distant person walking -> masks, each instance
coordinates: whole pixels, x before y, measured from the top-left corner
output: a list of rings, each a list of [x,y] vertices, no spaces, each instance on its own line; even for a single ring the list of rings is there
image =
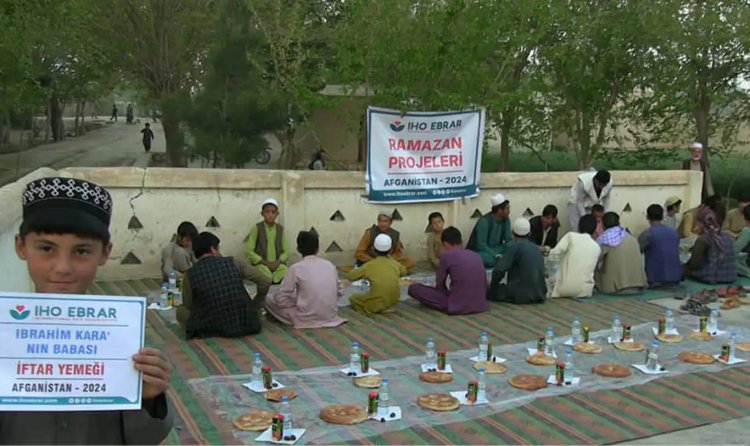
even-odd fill
[[[117,104],[113,104],[112,109],[110,120],[111,121],[117,122],[118,118],[118,109],[116,105]]]
[[[126,123],[131,124],[135,123],[134,122],[134,109],[132,103],[127,104],[126,115]]]
[[[325,157],[326,159],[327,154],[325,150],[321,148],[314,154],[311,161],[308,166],[309,170],[326,170]]]
[[[154,140],[154,134],[150,127],[150,123],[146,123],[144,128],[141,131],[142,135],[142,141],[144,148],[146,152],[150,152],[152,140]]]

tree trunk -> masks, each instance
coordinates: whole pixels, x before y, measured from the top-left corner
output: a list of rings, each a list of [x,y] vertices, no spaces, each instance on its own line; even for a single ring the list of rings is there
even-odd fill
[[[62,108],[61,103],[57,95],[55,93],[50,99],[49,116],[51,129],[54,141],[60,141],[64,139],[64,126],[62,116]]]
[[[80,103],[76,103],[75,117],[74,124],[74,132],[76,136],[80,136],[79,131],[79,125],[80,107]]]
[[[76,135],[79,136],[83,135],[86,133],[85,124],[85,110],[86,102],[85,100],[80,102],[80,121],[79,128],[77,125],[76,131]]]
[[[502,171],[509,171],[510,167],[510,134],[514,119],[511,110],[506,110],[503,114],[501,125],[501,132],[500,136],[501,150],[500,157],[501,155],[499,170]]]
[[[10,144],[10,133],[11,129],[10,114],[8,110],[3,110],[0,113],[0,150],[4,150],[8,148]]]
[[[183,136],[181,132],[179,119],[177,119],[169,113],[165,112],[162,118],[162,124],[166,141],[167,163],[169,167],[183,167]]]

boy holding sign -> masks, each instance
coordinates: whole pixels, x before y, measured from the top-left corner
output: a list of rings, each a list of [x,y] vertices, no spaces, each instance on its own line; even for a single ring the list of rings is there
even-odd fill
[[[105,264],[111,252],[109,226],[112,209],[112,198],[104,188],[90,182],[69,178],[44,178],[33,181],[27,185],[22,197],[23,219],[15,244],[17,255],[26,262],[37,293],[81,295],[93,284],[98,267]],[[172,416],[166,394],[170,382],[171,366],[165,356],[157,349],[143,348],[133,356],[133,367],[142,373],[142,405],[140,410],[106,411],[64,411],[0,412],[0,443],[7,444],[159,444],[172,429]]]

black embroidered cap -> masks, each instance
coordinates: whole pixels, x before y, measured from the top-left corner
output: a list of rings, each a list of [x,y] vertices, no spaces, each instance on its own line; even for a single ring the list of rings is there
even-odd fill
[[[109,192],[102,187],[93,183],[79,179],[59,177],[49,177],[32,181],[28,183],[22,196],[23,218],[26,220],[33,217],[35,219],[42,217],[57,220],[79,219],[88,224],[96,226],[107,233],[111,217],[113,201]]]

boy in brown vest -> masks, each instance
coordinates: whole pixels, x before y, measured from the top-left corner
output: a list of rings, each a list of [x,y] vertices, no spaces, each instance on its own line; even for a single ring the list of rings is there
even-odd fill
[[[403,265],[407,270],[412,268],[416,265],[416,261],[412,258],[405,255],[403,245],[400,239],[400,233],[391,227],[392,215],[385,211],[380,211],[377,217],[377,224],[365,230],[355,251],[356,265],[360,266],[377,257],[378,255],[374,246],[374,240],[380,234],[385,234],[389,236],[392,242],[392,246],[389,252],[389,256]]]
[[[279,214],[277,201],[273,199],[268,199],[263,202],[261,210],[263,221],[259,222],[251,227],[247,244],[247,254],[250,261],[265,276],[274,284],[281,283],[288,270],[286,263],[289,255],[289,248],[284,235],[284,227],[275,222]]]

